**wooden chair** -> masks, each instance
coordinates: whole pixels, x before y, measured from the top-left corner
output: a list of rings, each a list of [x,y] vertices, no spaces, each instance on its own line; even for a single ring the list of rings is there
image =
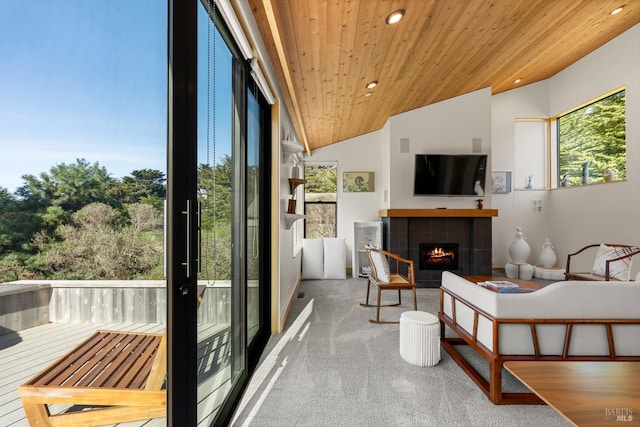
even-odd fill
[[[605,274],[603,275],[595,274],[591,272],[581,272],[571,271],[571,261],[573,257],[586,251],[589,249],[600,247],[601,244],[590,244],[577,251],[567,256],[565,275],[565,280],[581,280],[600,281],[621,280],[611,276],[612,269],[610,264],[614,262],[620,262],[626,260],[630,263],[632,257],[640,253],[640,248],[634,246],[622,244],[614,244],[606,243],[605,245],[619,249],[620,256],[615,256],[606,260],[605,265]]]
[[[371,274],[368,275],[366,298],[365,302],[359,305],[366,307],[376,307],[376,318],[369,321],[373,323],[398,324],[400,321],[380,321],[380,307],[397,306],[401,305],[401,290],[411,290],[413,294],[413,301],[414,311],[417,307],[413,261],[402,258],[398,255],[379,249],[368,248],[367,251],[371,268]],[[398,303],[381,305],[381,292],[384,290],[398,290]],[[377,289],[377,302],[375,306],[369,304],[370,285],[374,285]],[[395,262],[395,273],[388,273],[389,270],[387,257]]]
[[[164,387],[166,375],[166,334],[156,334],[108,331],[98,331],[81,344],[25,384],[18,388],[30,426],[93,426],[162,417],[166,416],[166,391]],[[51,404],[75,405],[78,409],[52,415],[48,409]]]

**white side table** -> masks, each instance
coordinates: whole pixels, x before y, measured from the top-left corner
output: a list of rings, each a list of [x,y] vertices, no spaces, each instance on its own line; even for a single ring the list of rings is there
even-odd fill
[[[401,357],[407,362],[414,365],[424,367],[436,365],[440,360],[440,326],[438,318],[432,314],[420,311],[408,311],[402,313],[400,319],[400,330],[399,349]]]

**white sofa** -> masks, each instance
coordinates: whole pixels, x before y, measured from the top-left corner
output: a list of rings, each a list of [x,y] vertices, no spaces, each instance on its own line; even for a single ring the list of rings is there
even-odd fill
[[[534,292],[522,294],[501,294],[478,285],[450,272],[443,272],[442,276],[440,313],[442,346],[484,391],[492,402],[521,404],[542,402],[531,393],[501,393],[502,364],[509,360],[640,360],[640,282],[566,281],[554,283]],[[490,363],[490,377],[487,381],[457,352],[456,345],[468,344]],[[449,326],[458,336],[445,337],[445,325]]]

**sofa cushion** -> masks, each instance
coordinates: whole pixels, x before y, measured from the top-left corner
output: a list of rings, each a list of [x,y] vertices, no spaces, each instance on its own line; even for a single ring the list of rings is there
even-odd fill
[[[603,276],[606,274],[606,261],[612,259],[622,256],[631,251],[635,250],[635,248],[617,247],[601,244],[596,255],[592,270],[592,274]],[[632,262],[632,258],[627,258],[609,264],[610,268],[610,278],[623,281],[628,281],[630,277],[630,270]]]

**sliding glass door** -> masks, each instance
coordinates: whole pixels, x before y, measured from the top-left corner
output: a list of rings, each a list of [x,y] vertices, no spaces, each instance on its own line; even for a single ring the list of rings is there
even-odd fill
[[[265,184],[268,173],[265,147],[269,133],[268,106],[249,78],[249,62],[240,55],[213,3],[204,0],[194,9],[179,2],[173,3],[173,59],[185,59],[185,64],[174,64],[170,73],[177,84],[169,87],[174,107],[170,112],[169,172],[170,240],[169,308],[170,312],[169,401],[169,423],[175,425],[209,425],[228,422],[233,409],[266,342],[269,332],[267,269],[268,228]],[[196,55],[178,55],[178,41]],[[174,13],[179,7],[184,15]],[[177,78],[186,79],[181,85]],[[183,102],[181,110],[176,101]]]

